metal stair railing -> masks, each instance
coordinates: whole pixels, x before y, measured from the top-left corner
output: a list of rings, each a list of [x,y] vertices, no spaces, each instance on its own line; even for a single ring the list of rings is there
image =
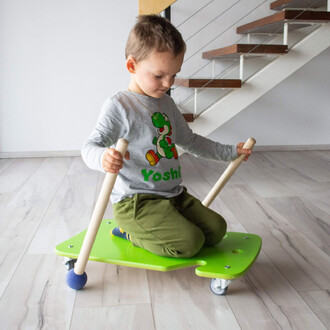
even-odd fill
[[[212,80],[221,78],[223,76],[231,70],[238,66],[236,62],[216,75],[214,71],[214,66],[215,60],[212,60],[212,78],[201,87],[194,89],[194,93],[182,101],[178,105],[180,108],[194,97],[194,116],[195,118],[208,109],[206,108],[197,114],[197,107],[198,89],[208,88],[206,87]],[[226,32],[235,26],[253,12],[268,1],[264,0],[259,4],[223,31],[217,35],[205,44],[200,47],[197,51],[184,60],[185,64],[192,58],[203,50]],[[240,56],[239,65],[240,78],[243,84],[244,72],[244,60],[249,54],[253,54],[253,50],[261,45],[269,43],[274,37],[274,35],[279,35],[282,28],[279,29],[271,33],[265,33],[269,37],[259,43],[247,53]],[[314,6],[312,1],[311,4],[308,8],[301,9],[301,12],[289,21],[284,23],[283,42],[284,45],[288,45],[288,33],[290,24],[306,24],[306,21],[302,22],[297,21],[298,17]],[[227,12],[231,10],[243,0],[239,0],[219,14],[209,22],[186,39],[184,40],[187,41],[205,29],[209,25]],[[178,28],[187,23],[190,19],[198,14],[215,0],[212,0],[200,8],[182,22],[176,26]],[[184,79],[191,79],[206,67],[210,65],[210,62],[203,65],[188,77]],[[234,42],[237,43],[246,38],[248,45],[250,42],[250,34],[261,34],[259,33],[250,33]],[[172,88],[173,91],[181,87],[181,83]],[[329,0],[328,2],[328,8],[329,6]]]

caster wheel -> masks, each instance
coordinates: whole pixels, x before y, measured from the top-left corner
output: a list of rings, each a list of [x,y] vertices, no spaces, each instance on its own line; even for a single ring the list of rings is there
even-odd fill
[[[74,268],[74,264],[76,263],[77,259],[69,259],[64,262],[64,263],[67,270],[68,271],[69,271]]]
[[[230,281],[226,280],[218,279],[212,279],[210,282],[210,288],[213,293],[217,295],[225,295],[226,291],[227,291],[228,287]]]

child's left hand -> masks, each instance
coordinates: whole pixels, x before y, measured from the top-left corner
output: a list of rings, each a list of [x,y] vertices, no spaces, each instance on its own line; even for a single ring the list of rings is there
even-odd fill
[[[248,159],[252,152],[252,149],[244,149],[243,147],[244,143],[242,142],[237,144],[237,152],[238,156],[239,156],[243,154],[247,155],[244,157],[244,161],[248,160]]]

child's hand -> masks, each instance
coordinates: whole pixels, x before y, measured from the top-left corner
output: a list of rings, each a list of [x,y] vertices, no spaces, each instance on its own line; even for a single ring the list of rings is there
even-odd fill
[[[239,156],[243,154],[247,155],[244,157],[244,161],[248,160],[248,159],[252,152],[252,149],[244,149],[243,147],[244,143],[242,142],[237,144],[237,152],[238,156]]]
[[[124,161],[122,156],[121,153],[113,148],[109,148],[103,153],[102,160],[102,166],[105,171],[111,173],[118,173],[121,168],[123,167]],[[126,152],[125,157],[126,161],[130,159],[129,152]]]

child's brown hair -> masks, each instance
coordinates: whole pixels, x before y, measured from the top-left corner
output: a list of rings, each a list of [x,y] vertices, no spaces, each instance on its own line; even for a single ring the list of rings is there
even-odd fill
[[[146,58],[152,51],[162,52],[171,51],[175,57],[176,56],[186,51],[186,46],[181,34],[167,19],[157,15],[141,15],[137,17],[137,22],[132,29],[129,35],[126,46],[125,53],[126,59],[131,55],[137,62]]]

